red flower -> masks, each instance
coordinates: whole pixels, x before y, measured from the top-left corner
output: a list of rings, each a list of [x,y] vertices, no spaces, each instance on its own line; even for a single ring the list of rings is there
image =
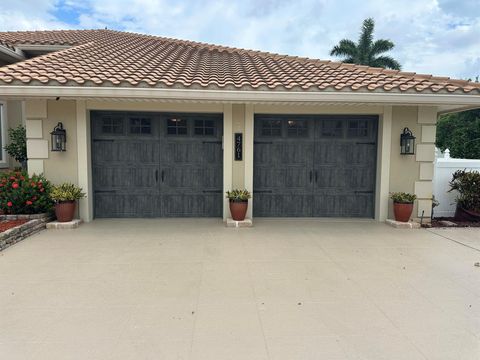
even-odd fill
[[[27,205],[32,205],[32,201],[28,200],[26,202]]]
[[[31,182],[31,186],[34,187],[36,186],[35,182]]]
[[[41,187],[40,192],[44,192],[44,189],[42,188]]]
[[[20,178],[21,181],[24,181],[25,179],[22,175]]]
[[[0,183],[0,187],[3,187],[4,185]]]
[[[10,179],[11,180],[13,181],[17,179],[13,176],[11,176]]]
[[[34,201],[38,199],[36,198],[38,197],[34,196],[32,197],[32,201]]]
[[[7,201],[7,206],[10,207],[14,206],[13,205],[11,201],[9,201],[8,203]]]
[[[12,185],[12,189],[13,188],[15,189],[19,187],[18,183],[13,183]]]

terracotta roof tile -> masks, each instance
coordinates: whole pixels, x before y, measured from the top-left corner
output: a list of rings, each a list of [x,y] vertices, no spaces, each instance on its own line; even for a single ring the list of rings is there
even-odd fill
[[[50,85],[116,86],[129,87],[143,86],[249,90],[256,89],[267,89],[299,91],[323,91],[327,90],[425,92],[466,93],[480,94],[480,84],[471,82],[409,72],[282,55],[145,35],[107,30],[70,30],[56,31],[0,32],[0,43],[13,49],[25,45],[68,45],[68,48],[0,68],[0,84],[29,84],[38,82]]]

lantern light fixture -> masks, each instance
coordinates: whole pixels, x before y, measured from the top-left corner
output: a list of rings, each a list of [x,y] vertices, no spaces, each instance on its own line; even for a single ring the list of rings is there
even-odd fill
[[[59,152],[63,152],[66,151],[66,131],[63,127],[63,123],[62,122],[58,122],[58,123],[50,134],[51,134],[51,151]]]
[[[415,140],[416,138],[408,127],[404,127],[402,135],[401,133],[400,141],[401,151],[401,155],[414,155],[415,153]]]

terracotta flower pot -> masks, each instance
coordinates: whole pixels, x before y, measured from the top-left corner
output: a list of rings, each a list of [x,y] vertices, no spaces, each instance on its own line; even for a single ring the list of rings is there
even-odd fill
[[[412,213],[413,209],[413,203],[395,203],[394,201],[393,208],[394,206],[394,210],[395,220],[397,221],[404,222],[408,222]]]
[[[248,200],[242,201],[236,201],[230,200],[229,204],[230,210],[232,217],[233,220],[238,221],[243,221],[245,218],[248,206]]]
[[[75,212],[76,206],[76,201],[66,201],[64,202],[60,202],[55,204],[55,213],[56,217],[59,222],[68,222],[73,220]]]

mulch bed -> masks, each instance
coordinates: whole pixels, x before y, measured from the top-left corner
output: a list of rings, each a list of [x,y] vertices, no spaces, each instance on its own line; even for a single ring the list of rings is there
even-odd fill
[[[25,224],[28,220],[26,219],[21,219],[17,220],[6,220],[0,221],[0,233],[17,226]]]
[[[435,228],[440,227],[444,228],[445,227],[480,227],[480,222],[465,221],[461,221],[457,220],[453,217],[437,217],[439,218],[434,218],[431,222],[430,227],[434,227]],[[449,222],[453,223],[456,225],[449,224]]]

